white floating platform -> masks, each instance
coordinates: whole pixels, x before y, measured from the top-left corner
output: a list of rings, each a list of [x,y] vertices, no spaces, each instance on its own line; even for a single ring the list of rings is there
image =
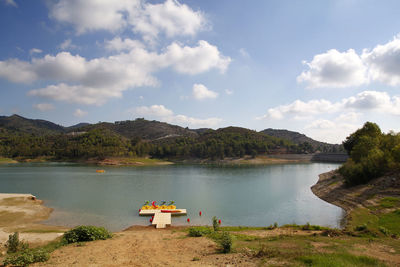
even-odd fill
[[[165,213],[173,215],[186,215],[187,213],[186,209],[181,209],[169,210],[167,210],[172,212],[161,212],[164,210],[156,209],[149,209],[147,210],[141,210],[139,213],[139,215],[144,216],[151,216],[156,214],[157,213]]]
[[[152,225],[155,225],[157,229],[158,228],[166,228],[167,225],[171,225],[171,219],[172,215],[186,215],[186,209],[165,210],[156,209],[153,209],[149,210],[141,210],[138,215],[145,216],[150,216],[154,215],[154,217],[152,221]]]

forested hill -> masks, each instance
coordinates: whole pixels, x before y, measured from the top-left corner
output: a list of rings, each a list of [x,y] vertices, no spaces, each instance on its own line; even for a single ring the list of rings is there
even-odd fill
[[[270,136],[273,136],[279,138],[285,139],[294,143],[298,145],[306,143],[310,144],[314,150],[317,150],[323,152],[340,152],[344,151],[342,145],[336,144],[331,144],[317,141],[303,134],[296,132],[283,129],[275,129],[269,128],[262,131],[261,132]]]
[[[24,133],[38,135],[47,135],[51,134],[62,133],[66,131],[65,127],[61,126],[45,120],[35,119],[28,119],[15,114],[11,116],[0,116],[0,129],[5,129],[9,131],[14,132]]]
[[[157,121],[149,121],[141,118],[135,120],[117,121],[115,123],[111,123],[103,122],[95,124],[89,125],[75,129],[75,131],[89,131],[95,129],[107,129],[116,133],[126,138],[130,139],[135,138],[139,138],[152,141],[153,140],[168,138],[179,137],[183,136],[186,137],[196,137],[199,135],[194,131],[192,131],[186,128]]]
[[[215,130],[211,129],[199,129],[195,130],[157,121],[149,121],[141,118],[131,121],[118,121],[113,123],[101,122],[94,124],[83,123],[68,127],[64,127],[47,121],[27,119],[17,115],[6,117],[0,117],[0,156],[13,158],[18,157],[35,157],[44,156],[54,158],[79,158],[121,156],[148,156],[160,158],[188,158],[221,159],[227,157],[242,157],[246,155],[254,156],[258,155],[290,153],[313,153],[317,151],[335,152],[336,145],[321,143],[325,146],[313,146],[317,141],[307,139],[303,142],[295,142],[289,139],[274,136],[240,127],[228,127]]]

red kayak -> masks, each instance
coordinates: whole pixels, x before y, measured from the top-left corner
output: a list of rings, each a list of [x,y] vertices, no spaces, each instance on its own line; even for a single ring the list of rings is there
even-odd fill
[[[182,211],[178,210],[161,210],[162,213],[179,213]]]

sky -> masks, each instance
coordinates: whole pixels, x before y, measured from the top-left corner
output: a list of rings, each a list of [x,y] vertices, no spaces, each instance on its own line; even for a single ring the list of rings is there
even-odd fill
[[[191,128],[218,128],[230,126],[239,126],[259,131],[268,128],[286,129],[300,132],[320,141],[339,143],[367,121],[376,122],[384,132],[400,130],[400,1],[380,0],[306,0],[254,0],[250,1],[228,0],[159,0],[155,1],[135,0],[0,0],[0,115],[18,114],[28,118],[49,120],[67,127],[82,122],[96,123],[100,121],[110,122],[140,118],[156,120]]]

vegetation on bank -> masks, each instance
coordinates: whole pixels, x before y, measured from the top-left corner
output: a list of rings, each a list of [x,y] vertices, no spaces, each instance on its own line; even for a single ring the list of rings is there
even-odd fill
[[[45,262],[49,260],[51,252],[63,246],[73,243],[78,243],[99,240],[104,240],[112,237],[112,234],[102,227],[90,226],[78,226],[66,232],[62,237],[43,246],[34,248],[30,248],[28,244],[20,240],[18,232],[10,235],[8,241],[6,242],[7,254],[2,263],[6,266],[10,265],[15,266],[26,266],[38,262]]]
[[[391,132],[387,134],[382,133],[378,125],[374,123],[366,122],[363,127],[350,135],[346,139],[343,143],[343,145],[349,155],[349,158],[345,164],[338,169],[345,179],[347,185],[354,185],[366,183],[371,180],[390,172],[395,172],[400,170],[400,134]]]
[[[129,121],[110,123],[100,123],[91,125],[77,126],[67,128],[44,121],[26,119],[15,115],[8,117],[0,117],[0,156],[14,159],[18,158],[23,159],[49,158],[54,160],[69,159],[79,159],[117,157],[149,157],[161,159],[211,159],[238,158],[249,156],[265,155],[271,153],[312,153],[316,151],[333,152],[340,150],[340,146],[316,142],[294,142],[281,138],[268,135],[264,133],[237,127],[229,127],[216,130],[208,129],[193,130],[163,123],[141,119]]]

